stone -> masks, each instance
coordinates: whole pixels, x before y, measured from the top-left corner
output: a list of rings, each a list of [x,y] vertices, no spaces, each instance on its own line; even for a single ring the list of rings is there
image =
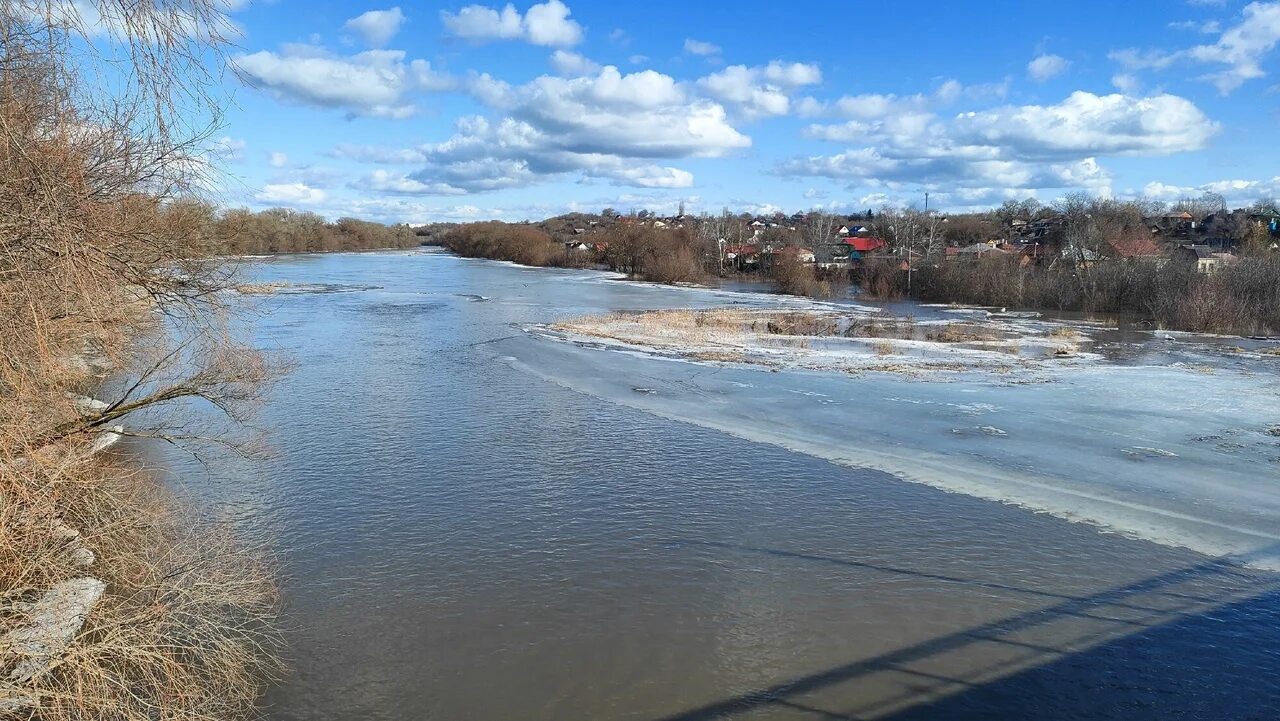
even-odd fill
[[[18,657],[18,661],[8,676],[9,682],[24,683],[45,670],[64,652],[83,626],[92,610],[105,591],[106,584],[98,578],[82,577],[59,582],[38,600],[25,608],[29,623],[14,629],[0,638],[0,648],[6,655]]]

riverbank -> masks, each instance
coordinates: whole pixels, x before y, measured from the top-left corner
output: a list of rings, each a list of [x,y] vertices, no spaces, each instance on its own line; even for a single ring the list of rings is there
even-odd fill
[[[182,714],[203,718],[235,719],[247,713],[276,669],[277,637],[271,626],[278,602],[272,576],[263,559],[243,548],[225,528],[177,500],[120,441],[128,436],[161,437],[180,443],[194,429],[173,418],[164,425],[130,418],[133,412],[202,391],[214,397],[215,377],[163,383],[163,365],[142,365],[138,339],[160,331],[152,319],[153,305],[134,289],[126,288],[103,306],[120,310],[94,327],[69,336],[58,322],[37,331],[47,355],[26,358],[21,387],[13,376],[0,373],[0,384],[11,392],[0,397],[0,417],[8,421],[0,435],[0,716],[51,720],[93,718],[145,719]],[[15,346],[3,343],[7,357],[14,358]],[[81,394],[103,392],[104,401]]]

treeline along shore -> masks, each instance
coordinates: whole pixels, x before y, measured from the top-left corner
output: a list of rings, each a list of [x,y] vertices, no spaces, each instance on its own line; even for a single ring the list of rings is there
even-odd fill
[[[1249,207],[1230,210],[1220,196],[1189,197],[1171,205],[1145,200],[1120,201],[1073,194],[1050,206],[1031,200],[1009,202],[985,212],[953,214],[894,208],[844,215],[816,211],[785,214],[656,215],[643,211],[624,215],[608,208],[598,214],[575,213],[535,223],[481,222],[434,231],[442,245],[462,256],[501,259],[534,266],[607,268],[639,279],[667,283],[707,283],[729,278],[768,280],[781,293],[830,299],[855,288],[868,299],[910,298],[926,301],[1041,310],[1122,314],[1155,327],[1193,331],[1250,334],[1280,334],[1280,203],[1262,198]]]
[[[402,249],[418,247],[425,239],[406,224],[386,224],[346,217],[330,222],[317,213],[283,208],[275,208],[255,212],[244,208],[221,210],[210,203],[196,199],[184,199],[166,204],[164,212],[189,229],[192,252],[211,256],[226,255],[266,255],[296,253]]]

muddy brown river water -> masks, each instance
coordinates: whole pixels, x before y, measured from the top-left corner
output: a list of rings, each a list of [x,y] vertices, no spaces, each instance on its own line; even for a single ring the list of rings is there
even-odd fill
[[[1280,576],[1246,563],[942,489],[747,439],[810,407],[775,403],[748,406],[710,390],[712,377],[767,392],[815,392],[825,380],[757,370],[723,370],[594,350],[561,384],[528,367],[549,356],[524,327],[564,317],[625,309],[787,303],[776,298],[626,284],[589,271],[535,270],[429,252],[277,257],[250,271],[261,280],[294,282],[300,291],[258,298],[257,339],[294,356],[298,368],[275,388],[259,419],[277,453],[264,467],[206,466],[161,450],[174,483],[199,504],[275,555],[283,578],[290,671],[263,702],[272,720],[405,720],[1000,719],[1280,719]],[[735,411],[734,423],[760,423],[752,434],[729,434],[670,414],[612,401],[592,385],[610,382]],[[901,383],[901,394],[960,392],[960,387],[921,390],[906,380],[846,380],[820,412],[828,430],[873,412],[856,398],[891,395],[884,384]],[[1252,445],[1222,467],[1280,483],[1280,467]],[[942,436],[931,448],[999,465],[1002,457]],[[902,445],[920,418],[876,411],[879,423],[905,432],[884,442]],[[1259,516],[1245,530],[1263,552],[1273,525]],[[1119,455],[1099,460],[1100,475],[1136,461]],[[1103,457],[1104,446],[1089,443],[1063,452]]]

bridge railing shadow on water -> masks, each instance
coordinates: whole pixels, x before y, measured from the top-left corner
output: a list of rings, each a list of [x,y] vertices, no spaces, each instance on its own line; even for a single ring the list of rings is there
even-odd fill
[[[1054,721],[1085,719],[1280,719],[1280,575],[1250,572],[1228,559],[1212,559],[1091,594],[1073,595],[793,551],[682,539],[679,545],[696,545],[888,574],[896,574],[1040,597],[1049,605],[947,634],[864,659],[859,659],[670,715],[656,721],[702,721],[739,718],[890,719],[897,721],[936,719],[1032,719]],[[1276,553],[1279,544],[1258,553]]]

